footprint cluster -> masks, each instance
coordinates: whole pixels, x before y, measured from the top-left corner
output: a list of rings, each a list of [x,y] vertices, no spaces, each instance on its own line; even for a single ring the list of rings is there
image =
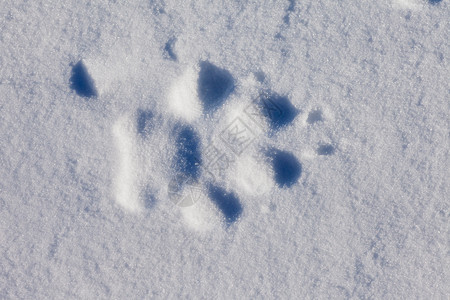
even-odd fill
[[[196,81],[183,80],[177,83],[176,90],[182,99],[178,102],[173,122],[167,122],[171,127],[167,141],[174,144],[174,153],[170,162],[159,162],[169,167],[168,173],[172,174],[172,179],[168,185],[169,198],[179,206],[191,206],[195,203],[194,194],[198,192],[203,193],[222,215],[224,222],[229,226],[238,221],[244,210],[239,192],[232,184],[215,179],[211,165],[226,167],[241,163],[239,158],[249,144],[258,137],[255,128],[270,138],[286,128],[296,119],[299,111],[287,97],[267,89],[261,90],[256,98],[252,100],[242,113],[245,117],[236,119],[220,133],[220,140],[230,148],[228,153],[223,153],[205,141],[198,132],[196,126],[202,126],[223,106],[235,89],[236,81],[231,72],[208,61],[201,61],[198,66],[198,71],[195,75]],[[140,154],[136,152],[136,145],[146,145],[154,141],[153,131],[160,132],[162,114],[156,111],[145,109],[137,109],[131,126],[127,120],[117,121],[114,132],[120,158],[118,164],[120,182],[117,189],[118,203],[132,211],[138,211],[141,205],[150,210],[157,203],[155,189],[143,187],[148,185],[136,184],[140,179],[134,170],[146,167],[134,158]],[[267,159],[254,163],[254,171],[245,170],[248,166],[240,167],[246,172],[250,172],[250,182],[262,163],[267,165],[274,183],[281,189],[289,189],[297,183],[302,173],[302,165],[293,153],[277,148],[260,145],[259,153]],[[89,98],[98,96],[94,82],[84,64],[80,62],[73,66],[70,81],[72,89],[80,96]],[[179,114],[190,107],[184,99],[186,89],[193,89],[200,104],[201,112],[188,119]],[[173,61],[178,60],[174,48],[175,39],[170,39],[164,47],[164,57]],[[322,121],[322,113],[318,110],[310,113],[307,121],[311,124]],[[335,151],[331,145],[321,145],[317,151],[321,155],[330,155]],[[187,190],[191,195],[191,199],[184,199]],[[220,177],[227,181],[230,175]],[[253,188],[246,188],[251,194]],[[265,185],[262,180],[259,185]],[[208,177],[208,173],[214,176]]]

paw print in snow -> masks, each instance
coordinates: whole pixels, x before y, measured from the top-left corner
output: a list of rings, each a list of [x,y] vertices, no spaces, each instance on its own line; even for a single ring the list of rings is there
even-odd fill
[[[153,207],[156,199],[169,199],[183,210],[188,223],[197,229],[203,226],[202,211],[216,211],[228,227],[240,218],[244,210],[242,200],[247,195],[265,195],[276,185],[280,188],[289,188],[298,182],[302,172],[301,164],[293,153],[284,150],[270,142],[271,138],[291,124],[299,112],[287,98],[267,90],[256,91],[253,99],[244,101],[235,95],[236,81],[230,72],[207,61],[202,61],[196,68],[189,70],[174,82],[167,96],[165,111],[160,114],[156,111],[149,109],[140,109],[131,116],[125,116],[117,121],[113,130],[118,156],[118,163],[116,171],[115,194],[117,203],[129,211],[137,211]],[[311,119],[318,120],[318,116],[313,115]],[[329,148],[322,151],[329,152]]]

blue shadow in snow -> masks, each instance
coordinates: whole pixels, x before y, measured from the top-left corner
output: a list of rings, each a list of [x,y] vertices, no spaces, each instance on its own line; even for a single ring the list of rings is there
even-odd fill
[[[289,14],[294,11],[295,7],[295,0],[289,0],[289,6],[286,11],[286,13],[283,19],[283,20],[286,25],[290,25],[290,18]]]
[[[307,119],[307,123],[309,124],[313,124],[317,122],[323,121],[323,119],[321,110],[314,110],[310,112]]]
[[[441,0],[429,0],[429,3],[433,5],[439,4],[439,3],[443,1]]]
[[[320,145],[317,150],[317,154],[320,155],[333,155],[335,152],[335,148],[330,144],[323,144],[325,145]]]
[[[151,187],[146,187],[143,192],[144,206],[147,209],[152,209],[156,206],[157,202],[156,198],[153,192],[150,188]]]
[[[201,157],[200,146],[200,140],[198,135],[192,127],[186,126],[180,126],[174,130],[176,130],[176,145],[175,164],[174,168],[182,177],[187,179],[197,181],[200,176]]]
[[[165,45],[164,50],[164,56],[168,59],[175,61],[177,60],[177,57],[173,49],[175,44],[176,40],[175,38],[171,38]]]
[[[271,160],[275,177],[275,180],[279,187],[290,187],[297,182],[301,175],[302,169],[301,163],[298,160],[292,153],[286,151],[282,151],[277,149],[270,149],[267,154]]]
[[[222,69],[206,61],[200,62],[200,69],[198,81],[198,93],[201,100],[203,104],[205,112],[212,112],[218,108],[225,100],[228,96],[234,89],[234,80],[230,72],[224,69]]]
[[[137,128],[138,134],[139,134],[143,137],[144,137],[148,136],[151,130],[154,126],[154,122],[153,118],[154,116],[152,112],[150,111],[139,109],[137,113]]]
[[[287,125],[291,123],[299,113],[298,109],[293,106],[287,97],[281,96],[277,94],[269,92],[265,92],[260,97],[260,101],[259,105],[263,115],[268,119],[270,126],[272,130],[278,130]]]
[[[72,71],[70,79],[70,86],[79,96],[86,97],[97,97],[97,91],[95,87],[94,83],[91,77],[88,73],[86,68],[82,62],[80,61],[72,67]]]
[[[224,189],[220,187],[210,184],[208,187],[208,193],[210,198],[213,202],[220,210],[224,215],[227,225],[230,225],[236,221],[240,216],[242,212],[242,206],[239,200],[235,194],[231,192],[229,193]]]

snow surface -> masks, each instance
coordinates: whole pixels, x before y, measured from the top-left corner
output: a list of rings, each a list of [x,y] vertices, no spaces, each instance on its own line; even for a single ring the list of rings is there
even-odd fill
[[[117,299],[170,298],[241,299],[245,298],[324,299],[448,299],[450,295],[450,158],[449,1],[403,0],[358,1],[176,1],[166,0],[106,1],[2,0],[0,10],[0,299]]]

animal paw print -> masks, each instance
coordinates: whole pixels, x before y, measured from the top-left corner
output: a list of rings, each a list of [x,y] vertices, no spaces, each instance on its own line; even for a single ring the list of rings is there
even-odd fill
[[[264,74],[257,73],[249,77],[248,82],[237,82],[230,72],[207,61],[202,61],[174,81],[161,108],[149,107],[137,109],[134,113],[120,117],[113,126],[113,133],[117,155],[117,163],[114,167],[115,180],[113,185],[116,202],[127,211],[136,212],[151,210],[168,199],[179,207],[188,224],[195,229],[206,229],[211,224],[231,226],[244,215],[246,198],[266,196],[275,189],[289,189],[297,184],[302,174],[302,165],[294,152],[288,151],[276,137],[284,133],[297,118],[299,111],[287,98],[268,89]],[[80,62],[74,66],[71,79],[73,88],[81,97],[98,97],[96,86],[84,63]],[[320,108],[314,108],[300,118],[312,129],[318,129],[326,118]],[[334,154],[335,150],[333,144],[321,143],[315,150],[315,155],[326,156]],[[243,94],[239,89],[252,91]]]
[[[117,155],[117,164],[114,168],[115,177],[114,192],[116,202],[127,211],[136,212],[154,208],[163,199],[169,199],[182,209],[188,223],[195,228],[204,228],[210,216],[216,214],[221,223],[230,226],[240,219],[244,211],[243,199],[249,196],[261,196],[271,191],[274,186],[289,188],[298,182],[302,172],[302,166],[296,156],[271,140],[293,122],[299,112],[286,97],[262,88],[256,88],[252,100],[236,93],[236,81],[230,72],[208,61],[203,61],[175,81],[168,93],[161,112],[154,108],[142,108],[129,115],[122,116],[114,124],[113,133]],[[98,97],[98,90],[83,61],[73,67],[71,82],[74,90],[82,97]],[[261,81],[261,74],[257,74],[254,82]],[[318,116],[311,116],[315,121]]]

